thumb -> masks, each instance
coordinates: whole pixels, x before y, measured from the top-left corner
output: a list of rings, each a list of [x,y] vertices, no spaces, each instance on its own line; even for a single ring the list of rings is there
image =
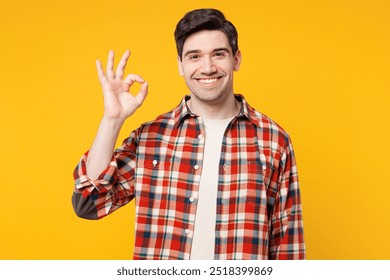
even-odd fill
[[[138,106],[141,106],[146,97],[148,93],[148,88],[149,86],[147,82],[143,82],[145,83],[142,83],[139,93],[135,96],[135,98],[138,104]]]

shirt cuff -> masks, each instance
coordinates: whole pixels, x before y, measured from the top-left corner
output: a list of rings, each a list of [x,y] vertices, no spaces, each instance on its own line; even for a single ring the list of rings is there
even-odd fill
[[[109,164],[107,168],[99,175],[97,179],[93,180],[86,174],[86,164],[88,156],[88,151],[82,157],[79,163],[76,167],[74,172],[74,176],[75,192],[82,193],[82,196],[85,197],[89,196],[95,189],[100,193],[104,193],[109,191],[115,183],[116,179],[116,176],[118,168],[114,155],[113,155]]]

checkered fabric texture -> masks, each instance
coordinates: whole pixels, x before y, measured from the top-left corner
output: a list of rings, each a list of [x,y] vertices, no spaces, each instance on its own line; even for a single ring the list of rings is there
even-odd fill
[[[206,135],[202,118],[190,112],[186,104],[189,97],[185,96],[178,107],[150,122],[144,124],[132,133],[114,153],[110,164],[97,180],[91,180],[86,174],[86,160],[89,152],[84,154],[74,172],[75,185],[74,196],[78,196],[80,200],[93,202],[93,207],[87,207],[89,211],[95,211],[96,218],[102,218],[128,203],[135,198],[136,210],[136,225],[134,259],[189,259],[196,215],[198,193],[201,174],[204,145]],[[287,133],[273,121],[249,106],[242,95],[234,95],[241,104],[240,113],[231,121],[224,135],[219,166],[219,175],[217,209],[213,210],[217,213],[215,232],[215,259],[305,259],[305,250],[300,193],[295,159],[291,142]],[[78,209],[80,216],[87,209]]]

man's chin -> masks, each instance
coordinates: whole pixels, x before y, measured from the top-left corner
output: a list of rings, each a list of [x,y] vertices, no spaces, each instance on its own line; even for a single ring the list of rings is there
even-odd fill
[[[223,99],[223,94],[219,92],[214,92],[210,91],[208,92],[197,93],[193,93],[190,95],[202,103],[213,104],[220,104]]]

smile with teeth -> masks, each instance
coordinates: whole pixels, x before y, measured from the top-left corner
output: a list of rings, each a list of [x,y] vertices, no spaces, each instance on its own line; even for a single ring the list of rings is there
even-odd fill
[[[200,79],[197,79],[199,82],[205,85],[210,85],[214,83],[219,79],[217,78],[204,78]]]

